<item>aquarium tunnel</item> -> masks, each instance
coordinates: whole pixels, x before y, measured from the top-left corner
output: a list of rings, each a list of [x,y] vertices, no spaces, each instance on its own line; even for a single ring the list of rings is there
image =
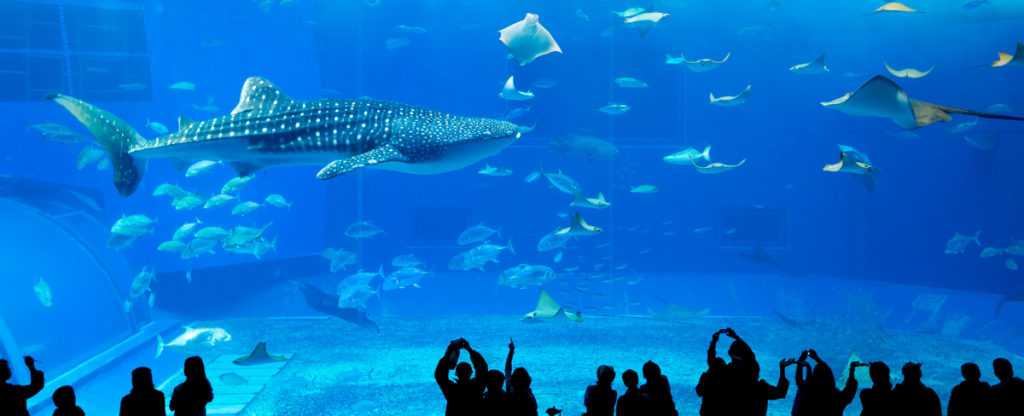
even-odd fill
[[[850,362],[885,362],[900,385],[904,363],[921,363],[922,383],[936,392],[944,413],[965,362],[977,363],[985,383],[998,385],[993,362],[1002,357],[1024,374],[1024,159],[1024,1],[819,2],[810,0],[634,1],[310,0],[0,0],[0,357],[10,363],[12,386],[34,383],[25,356],[44,374],[39,392],[25,400],[29,416],[53,415],[58,388],[71,386],[85,415],[121,415],[122,397],[132,392],[132,370],[145,366],[169,407],[188,357],[201,356],[214,398],[204,406],[210,415],[441,415],[446,399],[432,375],[453,340],[465,339],[492,369],[501,370],[514,342],[514,366],[528,369],[538,408],[583,415],[585,394],[599,365],[614,366],[613,390],[627,392],[620,375],[653,360],[670,381],[678,414],[698,415],[703,400],[694,390],[708,368],[707,352],[713,334],[730,327],[756,353],[760,378],[774,385],[781,374],[775,363],[812,348],[834,372],[837,390],[848,384]],[[796,384],[767,405],[767,415],[792,414]],[[722,334],[716,355],[728,361],[731,338]],[[861,390],[874,385],[863,368],[853,376]],[[842,414],[859,415],[864,405],[858,396]]]

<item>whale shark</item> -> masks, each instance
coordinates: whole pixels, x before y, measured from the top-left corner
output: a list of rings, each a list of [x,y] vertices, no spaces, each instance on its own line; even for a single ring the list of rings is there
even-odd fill
[[[323,181],[366,167],[416,174],[436,174],[463,168],[499,152],[520,137],[518,126],[507,121],[460,117],[416,106],[368,99],[321,99],[305,101],[293,100],[270,81],[260,77],[246,79],[238,104],[229,115],[199,122],[180,116],[178,132],[147,141],[127,123],[113,114],[76,98],[56,93],[47,94],[46,98],[55,101],[69,111],[94,135],[109,157],[114,168],[114,184],[122,198],[130,195],[139,187],[148,159],[165,158],[180,170],[199,160],[226,160],[241,178],[268,167],[295,165],[326,165],[316,176]]]

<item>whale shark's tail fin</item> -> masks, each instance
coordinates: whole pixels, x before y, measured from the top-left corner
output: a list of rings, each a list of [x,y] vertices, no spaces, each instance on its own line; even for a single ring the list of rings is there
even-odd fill
[[[129,151],[133,146],[145,144],[146,140],[133,129],[130,125],[111,113],[75,98],[55,93],[49,93],[46,98],[55,101],[66,109],[80,121],[90,132],[104,149],[109,157],[113,167],[114,184],[122,198],[130,195],[136,190],[140,183],[145,170],[146,160],[132,156]]]

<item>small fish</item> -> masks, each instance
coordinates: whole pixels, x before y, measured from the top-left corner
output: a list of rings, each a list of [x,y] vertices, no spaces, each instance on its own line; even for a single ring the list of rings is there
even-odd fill
[[[191,210],[195,208],[200,206],[204,206],[206,201],[204,198],[194,195],[190,195],[186,197],[179,200],[175,205],[175,210]]]
[[[371,238],[375,235],[381,233],[387,234],[387,232],[377,227],[370,221],[364,221],[355,223],[348,227],[345,232],[346,236],[354,238]]]
[[[379,409],[378,405],[371,401],[367,400],[361,400],[351,407],[354,412],[359,413],[371,413]]]
[[[148,86],[144,84],[136,83],[131,83],[127,84],[121,84],[118,86],[122,89],[131,91],[138,90],[143,90],[147,88],[148,88]]]
[[[101,171],[109,169],[111,167],[111,163],[109,159],[105,158],[104,158],[97,163],[96,169]]]
[[[633,285],[640,283],[642,280],[642,278],[641,277],[637,277],[626,282],[628,283],[626,284]]]
[[[726,230],[725,231],[726,234],[731,234],[735,232],[736,230],[736,228],[730,228]]]
[[[155,303],[155,292],[151,290],[148,298],[148,304],[150,308],[154,307]]]
[[[129,235],[118,234],[114,233],[109,238],[106,244],[107,248],[115,250],[119,250],[131,247],[136,238]]]
[[[1016,263],[1013,259],[1007,259],[1005,263],[1007,268],[1011,270],[1017,270],[1018,268],[1017,264]]]
[[[124,305],[123,303],[123,308],[126,313],[130,313],[132,310],[132,304],[129,300],[125,300]]]
[[[219,241],[223,240],[231,236],[231,233],[219,227],[214,227],[206,227],[202,229],[195,233],[195,237],[198,238],[210,239],[214,240]]]
[[[186,278],[188,283],[191,283],[192,281],[192,275],[191,277],[192,270],[190,269],[186,271]]]
[[[775,11],[778,10],[781,5],[778,1],[773,0],[768,3],[767,10],[771,11]]]
[[[162,125],[162,124],[157,122],[153,122],[147,119],[146,127],[148,127],[155,132],[159,134],[165,134],[169,131],[166,126]]]
[[[625,113],[630,110],[630,106],[625,104],[617,104],[609,103],[604,106],[599,108],[595,107],[594,110],[611,115],[620,115]]]
[[[412,27],[403,25],[399,25],[394,27],[393,26],[393,30],[399,32],[408,33],[423,34],[427,32],[426,30],[420,27]]]
[[[217,106],[210,104],[208,104],[204,106],[199,106],[195,104],[190,104],[193,108],[197,110],[211,113],[215,113],[221,110]]]
[[[615,266],[614,269],[616,270],[620,270],[624,269],[628,267],[628,265],[627,263],[623,263],[623,264]]]
[[[222,194],[236,193],[244,189],[247,185],[255,176],[251,175],[249,176],[241,177],[237,177],[233,178],[226,183],[222,188]]]
[[[653,249],[647,248],[639,251],[639,254],[645,254],[651,251]]]
[[[203,160],[194,163],[187,169],[186,173],[186,177],[193,177],[210,172],[214,166],[221,163],[216,161]]]
[[[572,272],[577,270],[581,267],[579,266],[573,266],[575,267],[570,267],[565,269],[565,271],[570,272]]]
[[[610,310],[616,309],[617,308],[615,305],[611,304],[606,304],[602,305],[602,308]]]
[[[500,226],[496,229],[491,229],[482,223],[479,224],[468,228],[459,235],[457,242],[460,245],[464,245],[486,241],[492,234],[496,234],[501,239],[501,231],[502,227]]]
[[[137,298],[147,291],[151,291],[150,286],[153,281],[156,281],[155,268],[151,271],[147,272],[146,267],[144,267],[140,273],[135,276],[131,284],[130,291],[130,298]]]
[[[236,199],[235,197],[228,195],[224,194],[220,194],[210,198],[205,202],[204,207],[206,209],[210,209],[223,207],[227,205]]]
[[[558,82],[548,79],[539,79],[532,82],[531,85],[540,88],[552,88],[558,85]]]
[[[35,294],[41,303],[45,307],[52,307],[53,304],[52,299],[52,293],[49,285],[41,278],[39,280],[33,287]]]
[[[173,241],[180,241],[193,235],[197,231],[196,226],[203,223],[197,218],[195,223],[187,223],[183,225],[177,229],[172,237]]]
[[[995,248],[991,247],[987,247],[981,252],[980,257],[984,258],[991,257],[1002,254],[1002,249]]]
[[[412,253],[408,255],[403,255],[397,256],[392,260],[392,265],[398,267],[415,267],[419,265],[425,266],[424,262],[416,258]]]
[[[265,202],[270,204],[278,208],[283,208],[287,207],[290,212],[290,207],[294,201],[292,202],[287,202],[283,196],[276,194],[270,194],[265,200]]]
[[[615,79],[615,81],[620,87],[627,88],[646,88],[649,86],[644,82],[633,78],[625,77]]]
[[[391,50],[402,47],[410,45],[410,42],[407,37],[403,36],[399,38],[390,39],[385,42],[388,49]]]
[[[77,161],[77,167],[79,170],[89,164],[97,161],[103,157],[106,154],[104,150],[97,149],[91,145],[90,146],[83,148],[81,152],[79,153]]]
[[[507,169],[502,162],[498,167],[492,167],[487,164],[485,168],[477,172],[480,174],[491,176],[508,176],[513,174],[512,170]]]
[[[235,206],[232,211],[231,215],[239,215],[243,216],[255,212],[259,208],[263,206],[263,204],[258,204],[254,202],[249,201],[247,202],[243,202]]]
[[[174,240],[162,243],[157,249],[160,251],[169,252],[179,252],[185,249],[187,245],[178,241],[172,241]]]
[[[712,229],[712,227],[701,227],[703,228],[698,228],[694,230],[694,233],[702,233],[708,231]]]
[[[589,22],[589,16],[585,15],[583,11],[580,9],[579,9],[575,12],[575,16]]]
[[[990,4],[987,0],[984,0],[980,1],[972,1],[962,6],[963,9],[968,10],[976,9],[977,8],[984,4]]]
[[[993,104],[987,108],[984,112],[988,113],[1007,112],[1016,112],[1018,111],[1009,106],[1004,104]]]
[[[954,237],[947,242],[945,253],[948,254],[958,254],[963,253],[968,243],[973,242],[977,243],[978,246],[982,246],[978,238],[980,234],[979,230],[974,237],[964,236],[956,233]]]
[[[635,301],[628,301],[624,303],[625,305],[630,306],[636,306],[641,304],[641,302],[639,301]]]
[[[657,186],[651,185],[641,185],[636,187],[630,187],[632,193],[656,193],[661,189]]]
[[[187,82],[178,82],[169,86],[170,89],[176,89],[180,90],[193,91],[195,90],[195,86],[193,83]]]
[[[353,369],[340,374],[340,378],[342,382],[346,383],[350,383],[357,382],[364,377],[367,377],[368,379],[372,379],[372,374],[373,368],[366,373]]]
[[[560,262],[562,260],[564,252],[559,251],[554,257],[553,260],[556,263]]]

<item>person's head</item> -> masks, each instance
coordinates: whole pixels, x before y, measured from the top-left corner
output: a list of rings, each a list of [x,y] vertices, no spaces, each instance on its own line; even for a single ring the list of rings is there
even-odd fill
[[[661,374],[660,368],[655,362],[649,361],[644,364],[642,369],[644,378],[649,381],[660,378]]]
[[[730,346],[727,354],[735,360],[737,358],[743,361],[753,360],[754,355],[750,347],[744,341],[740,340],[735,340]]]
[[[529,388],[531,383],[532,383],[532,379],[526,369],[522,367],[517,367],[513,372],[511,378],[511,384],[514,389],[524,389]]]
[[[1009,361],[1003,358],[997,358],[993,363],[993,369],[996,376],[1000,381],[1010,380],[1014,375],[1012,365]]]
[[[457,381],[461,381],[468,380],[472,377],[473,372],[472,367],[469,363],[465,362],[460,362],[455,369],[455,373]]]
[[[818,389],[835,389],[835,379],[834,374],[830,367],[823,363],[815,365],[811,378],[812,384]]]
[[[907,362],[902,368],[902,373],[905,380],[909,381],[913,381],[920,380],[922,376],[921,367],[921,363],[915,363]]]
[[[980,369],[978,365],[974,363],[966,363],[961,366],[961,373],[965,380],[970,381],[977,381],[981,378],[981,373]]]
[[[9,363],[6,359],[0,359],[0,382],[5,382],[9,380],[12,376],[12,372],[10,368]]]
[[[76,406],[76,399],[74,389],[70,386],[65,385],[57,389],[53,394],[52,398],[53,402],[57,408],[74,407]]]
[[[869,366],[869,374],[872,381],[875,385],[891,384],[890,379],[890,374],[891,372],[888,366],[882,362],[872,362]]]
[[[206,377],[204,364],[201,357],[193,356],[186,359],[184,366],[184,374],[188,379],[194,378],[205,379]]]
[[[639,375],[635,371],[631,370],[626,370],[622,375],[622,380],[624,384],[627,388],[636,388],[639,382]]]
[[[152,378],[152,374],[150,369],[146,367],[139,367],[132,371],[132,383],[133,387],[132,390],[141,392],[154,390],[154,386]]]
[[[616,374],[613,367],[605,365],[598,366],[597,372],[598,384],[610,385],[614,380]]]
[[[497,370],[489,370],[486,375],[486,387],[488,391],[498,391],[502,389],[504,382],[504,375],[501,371]]]

